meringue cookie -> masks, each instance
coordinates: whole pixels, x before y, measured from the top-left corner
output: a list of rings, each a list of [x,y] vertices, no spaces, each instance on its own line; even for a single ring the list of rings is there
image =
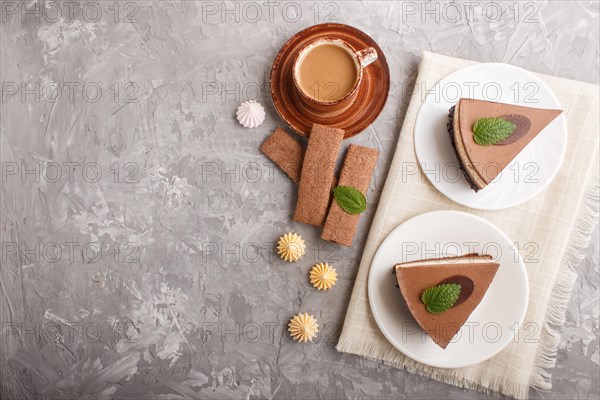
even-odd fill
[[[326,263],[318,263],[311,269],[310,274],[310,281],[313,285],[313,286],[319,290],[325,290],[329,289],[335,285],[337,278],[336,270]]]
[[[297,341],[302,342],[306,342],[311,341],[318,332],[318,327],[317,320],[313,316],[306,313],[300,313],[291,319],[288,325],[288,330],[292,338]]]
[[[291,232],[286,234],[285,234],[279,239],[277,249],[279,255],[284,261],[292,262],[300,260],[305,253],[306,246],[300,235]]]
[[[254,101],[246,101],[241,104],[238,108],[236,114],[238,120],[241,125],[247,128],[254,128],[260,126],[264,122],[266,113],[262,105]]]

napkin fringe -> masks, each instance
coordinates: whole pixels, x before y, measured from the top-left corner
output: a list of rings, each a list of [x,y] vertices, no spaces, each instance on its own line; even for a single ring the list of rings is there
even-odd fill
[[[560,328],[565,322],[567,308],[569,304],[573,287],[578,277],[576,269],[585,258],[587,249],[600,214],[600,175],[594,174],[594,181],[585,193],[583,203],[575,224],[570,241],[567,247],[547,309],[545,321],[540,336],[541,345],[538,349],[534,364],[534,371],[531,379],[530,386],[537,390],[548,391],[552,390],[552,375],[551,370],[555,365],[561,337]]]

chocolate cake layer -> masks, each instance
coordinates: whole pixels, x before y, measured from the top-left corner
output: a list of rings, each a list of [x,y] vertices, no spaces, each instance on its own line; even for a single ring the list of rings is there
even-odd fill
[[[450,138],[451,143],[455,153],[457,159],[459,163],[459,168],[462,172],[467,182],[474,191],[478,192],[480,189],[473,181],[469,175],[463,163],[463,162],[458,153],[455,141],[454,128],[454,120],[455,106],[452,106],[449,110],[447,128]]]

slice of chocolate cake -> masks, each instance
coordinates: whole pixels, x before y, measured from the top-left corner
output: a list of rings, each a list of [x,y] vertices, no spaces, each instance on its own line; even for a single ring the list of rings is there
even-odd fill
[[[447,126],[451,141],[463,172],[467,181],[476,192],[484,188],[494,180],[530,142],[552,122],[563,111],[551,109],[532,108],[502,103],[463,98],[458,101],[449,111],[448,122]]]
[[[436,344],[445,349],[484,297],[500,265],[488,255],[468,254],[463,256],[432,259],[396,264],[394,268],[399,287],[408,308],[418,324],[433,340]]]

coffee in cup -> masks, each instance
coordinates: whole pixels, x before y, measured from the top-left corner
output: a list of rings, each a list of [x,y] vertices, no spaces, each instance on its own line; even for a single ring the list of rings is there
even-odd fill
[[[362,80],[362,69],[376,60],[378,56],[374,48],[368,48],[357,52],[347,43],[340,39],[318,39],[304,47],[299,53],[294,63],[293,72],[294,83],[298,92],[308,102],[318,107],[339,104],[346,102],[355,94]]]
[[[355,86],[358,76],[358,66],[354,56],[342,46],[332,43],[325,42],[312,48],[307,52],[299,66],[299,85],[301,90],[318,101],[329,102],[340,100],[349,94]]]

